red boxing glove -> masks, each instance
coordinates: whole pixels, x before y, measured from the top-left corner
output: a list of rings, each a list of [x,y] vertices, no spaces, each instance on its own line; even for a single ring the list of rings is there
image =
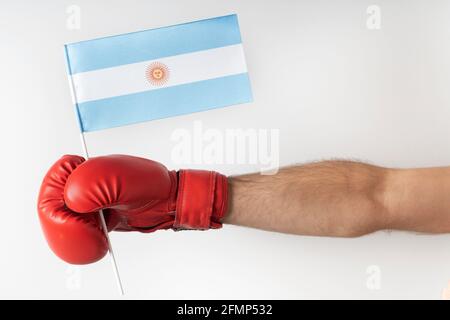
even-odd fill
[[[61,259],[74,264],[85,264],[94,262],[102,258],[108,250],[107,242],[102,230],[98,210],[103,209],[108,230],[151,232],[160,229],[195,229],[202,230],[221,227],[221,220],[225,215],[227,207],[227,178],[214,171],[192,170],[169,171],[162,164],[146,159],[123,155],[113,155],[92,158],[86,161],[82,157],[68,155],[63,157],[52,166],[43,180],[38,201],[38,211],[43,230],[50,247]]]

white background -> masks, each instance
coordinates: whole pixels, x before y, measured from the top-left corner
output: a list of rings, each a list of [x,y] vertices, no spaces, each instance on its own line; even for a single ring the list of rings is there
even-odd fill
[[[238,14],[255,99],[255,103],[92,133],[86,137],[92,155],[123,153],[153,158],[176,170],[170,155],[174,142],[169,138],[176,128],[193,129],[193,120],[200,119],[206,128],[280,129],[280,162],[286,164],[337,157],[357,159],[391,167],[439,166],[450,164],[450,1],[287,1],[170,1],[41,1],[5,0],[0,3],[0,45],[1,169],[0,298],[119,298],[108,259],[79,269],[69,268],[49,250],[40,229],[36,208],[36,200],[41,180],[49,166],[64,153],[82,154],[66,77],[62,47],[64,43],[161,26],[232,13]],[[218,231],[199,232],[113,233],[112,238],[128,298],[439,298],[450,277],[450,235],[420,235],[396,232],[381,232],[356,239],[339,239],[293,236],[228,226]],[[233,174],[259,170],[259,165],[218,165],[197,166]],[[366,26],[367,6],[377,4],[381,10],[381,30],[369,30]],[[67,7],[73,3],[81,8],[81,30],[67,29]],[[372,291],[367,284],[371,265],[380,271],[380,289]]]

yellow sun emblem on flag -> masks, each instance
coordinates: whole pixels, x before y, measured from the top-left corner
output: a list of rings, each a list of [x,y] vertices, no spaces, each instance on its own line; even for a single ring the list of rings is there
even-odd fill
[[[167,83],[169,76],[170,72],[168,67],[164,64],[159,62],[154,62],[147,66],[145,74],[146,74],[146,79],[153,85],[157,86],[161,86]]]

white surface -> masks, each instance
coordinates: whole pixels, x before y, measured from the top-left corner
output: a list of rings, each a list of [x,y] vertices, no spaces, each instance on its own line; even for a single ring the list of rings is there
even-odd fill
[[[0,103],[2,112],[1,139],[3,155],[1,160],[2,230],[0,234],[0,298],[118,298],[110,263],[106,260],[79,269],[69,268],[51,253],[40,230],[36,209],[36,198],[41,179],[50,165],[64,153],[82,153],[65,72],[62,44],[69,42],[172,24],[237,12],[255,99],[254,103],[93,133],[86,136],[91,154],[126,153],[150,157],[174,168],[169,154],[173,145],[170,136],[176,128],[192,129],[192,122],[200,118],[206,128],[251,128],[280,129],[280,155],[282,165],[334,157],[354,158],[394,167],[437,166],[450,164],[450,37],[450,3],[446,1],[375,1],[381,9],[381,30],[366,29],[367,9],[372,1],[145,1],[4,1],[0,5]],[[128,298],[439,298],[450,277],[450,235],[434,236],[383,232],[352,240],[293,236],[226,226],[220,231],[197,232],[113,233],[112,238]],[[81,7],[81,30],[68,30],[66,8],[73,3]],[[209,165],[204,167],[232,174],[258,170],[258,165]],[[381,271],[381,290],[369,290],[367,268]]]
[[[114,67],[79,73],[72,76],[79,103],[106,98],[159,89],[163,87],[168,87],[216,78],[239,74],[248,72],[247,71],[242,44],[238,44],[173,56]],[[152,63],[163,63],[169,70],[168,82],[163,85],[152,85],[146,77],[146,69]]]

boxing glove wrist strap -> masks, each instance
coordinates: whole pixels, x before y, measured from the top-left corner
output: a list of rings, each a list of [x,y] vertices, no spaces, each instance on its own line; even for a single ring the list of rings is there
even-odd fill
[[[178,230],[187,229],[192,229],[205,230],[211,228],[218,228],[222,227],[221,220],[225,214],[227,207],[227,181],[226,177],[216,172],[200,170],[180,170],[178,173],[178,194],[176,204],[176,213],[173,228]]]

